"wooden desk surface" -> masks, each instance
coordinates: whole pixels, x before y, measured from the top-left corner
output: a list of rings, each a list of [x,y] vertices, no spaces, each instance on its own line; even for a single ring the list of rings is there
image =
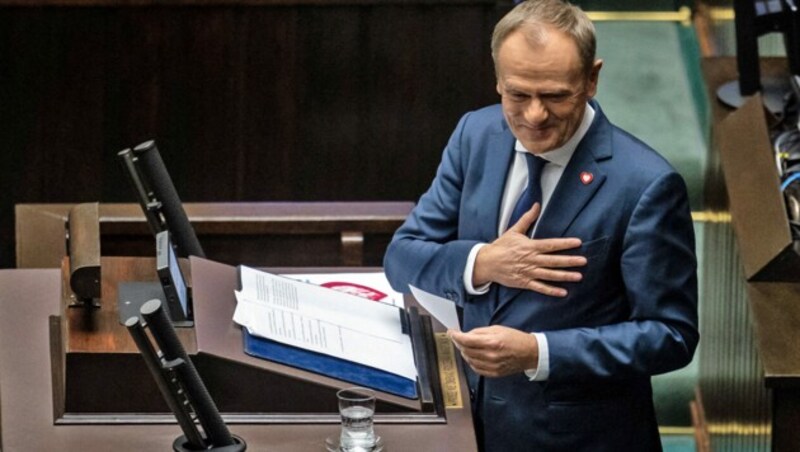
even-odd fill
[[[53,425],[53,401],[50,377],[50,361],[48,316],[59,314],[60,289],[60,271],[56,269],[35,269],[31,270],[0,270],[0,393],[0,434],[2,438],[2,449],[7,452],[56,450],[61,451],[149,451],[168,450],[180,431],[176,424],[160,425]],[[323,450],[325,437],[338,434],[338,425],[237,425],[231,425],[231,431],[245,439],[251,451],[310,451]],[[378,425],[376,429],[378,434],[384,437],[390,452],[413,451],[464,451],[475,450],[472,431],[461,431],[440,426],[432,435],[430,425]],[[131,388],[131,393],[135,398],[135,389]]]

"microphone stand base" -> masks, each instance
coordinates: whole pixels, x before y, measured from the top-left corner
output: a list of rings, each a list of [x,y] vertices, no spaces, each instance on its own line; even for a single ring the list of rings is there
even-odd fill
[[[246,442],[241,438],[235,435],[233,437],[235,444],[231,445],[200,449],[194,448],[189,445],[186,437],[182,435],[175,440],[173,444],[173,452],[195,452],[199,451],[218,452],[244,452],[246,449]]]

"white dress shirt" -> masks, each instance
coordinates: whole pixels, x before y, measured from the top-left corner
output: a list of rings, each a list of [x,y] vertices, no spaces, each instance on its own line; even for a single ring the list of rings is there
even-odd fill
[[[544,214],[554,190],[576,148],[585,135],[592,123],[595,113],[591,105],[587,104],[582,121],[575,133],[565,144],[558,148],[536,155],[548,161],[543,168],[540,181],[542,193],[542,208],[540,217]],[[524,153],[529,152],[518,139],[515,144],[516,153],[507,178],[501,205],[498,228],[498,235],[502,235],[507,230],[508,222],[518,199],[527,187],[528,179],[528,169]],[[531,381],[545,381],[549,376],[549,354],[546,336],[542,333],[533,332],[538,342],[539,354],[537,367],[524,371]],[[463,278],[466,290],[469,294],[476,295],[484,294],[489,291],[491,282],[477,288],[473,287],[472,280],[475,261],[478,251],[487,244],[479,244],[473,247],[469,255]],[[538,224],[533,227],[532,235]]]

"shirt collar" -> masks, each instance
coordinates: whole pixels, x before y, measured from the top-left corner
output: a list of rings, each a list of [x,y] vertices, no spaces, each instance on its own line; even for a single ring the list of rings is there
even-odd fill
[[[536,155],[551,163],[560,166],[566,166],[578,145],[589,129],[595,116],[595,111],[590,104],[587,103],[581,123],[576,131],[573,135],[565,144],[558,148]],[[522,144],[519,140],[516,140],[515,146],[515,150],[519,152],[529,152]]]

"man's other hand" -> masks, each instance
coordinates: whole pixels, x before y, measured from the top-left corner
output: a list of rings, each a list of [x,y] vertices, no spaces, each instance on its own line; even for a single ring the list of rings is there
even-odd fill
[[[471,368],[478,374],[489,377],[499,377],[522,372],[527,369],[535,368],[538,363],[538,343],[534,335],[504,326],[495,325],[491,326],[476,328],[466,333],[449,330],[448,335],[460,351],[462,356]]]

